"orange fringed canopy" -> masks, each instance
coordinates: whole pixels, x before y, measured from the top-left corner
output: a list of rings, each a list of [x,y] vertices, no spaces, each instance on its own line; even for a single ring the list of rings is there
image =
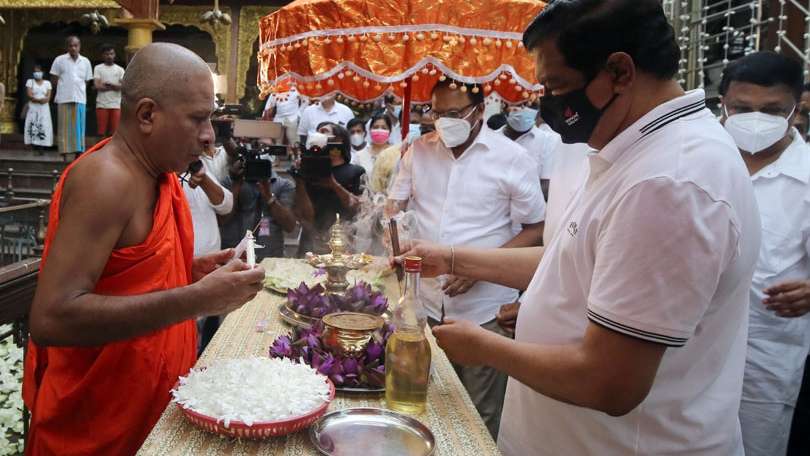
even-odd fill
[[[546,4],[538,0],[297,0],[265,17],[260,22],[259,82],[263,95],[278,90],[277,86],[295,82],[300,93],[311,98],[337,92],[352,100],[363,103],[376,99],[388,91],[415,103],[429,103],[431,89],[441,77],[477,85],[471,90],[495,91],[508,101],[515,102],[533,97],[542,90],[534,75],[534,61],[521,42],[523,30]]]

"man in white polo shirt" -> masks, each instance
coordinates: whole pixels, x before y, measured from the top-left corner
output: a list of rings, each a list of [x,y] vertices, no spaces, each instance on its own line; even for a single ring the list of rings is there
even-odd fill
[[[306,136],[317,130],[318,125],[324,122],[331,122],[345,128],[350,120],[354,118],[354,114],[348,106],[336,101],[336,96],[334,94],[320,98],[320,103],[315,103],[307,107],[302,113],[298,126],[298,131],[299,139],[301,144],[306,144]]]
[[[436,242],[472,245],[482,247],[522,247],[540,244],[545,206],[534,161],[521,146],[483,126],[483,94],[472,92],[472,85],[462,92],[461,85],[448,79],[437,84],[432,93],[432,110],[437,132],[416,139],[401,161],[399,171],[389,195],[388,215],[406,208],[416,214],[418,237]],[[494,318],[500,305],[517,299],[517,290],[491,283],[475,281],[463,276],[447,275],[436,280],[428,279],[422,282],[422,295],[431,324],[438,324],[445,318],[464,319],[487,330],[502,333]],[[497,433],[507,378],[492,368],[455,366],[460,378],[493,436]],[[513,222],[523,226],[516,236],[512,229]]]
[[[498,130],[508,138],[523,146],[537,163],[538,171],[544,196],[548,201],[549,184],[552,168],[554,153],[560,141],[559,135],[551,131],[544,130],[534,125],[539,111],[527,103],[505,106],[504,111],[506,115],[506,125]]]
[[[524,32],[524,45],[536,53],[538,78],[547,90],[541,106],[543,118],[567,143],[586,142],[599,153],[589,155],[589,175],[563,214],[563,225],[547,248],[486,250],[419,245],[409,253],[424,257],[423,275],[451,272],[520,288],[525,287],[514,341],[458,320],[432,329],[440,345],[454,362],[494,367],[510,375],[498,442],[504,455],[655,455],[726,456],[743,454],[738,413],[746,351],[748,293],[760,242],[759,218],[750,178],[732,140],[705,105],[703,90],[684,93],[673,77],[678,68],[679,50],[659,0],[569,0],[550,3]]]
[[[740,414],[746,456],[785,456],[787,449],[792,419],[802,380],[802,375],[810,347],[810,210],[810,150],[799,132],[789,126],[798,109],[803,83],[802,66],[796,61],[772,52],[757,52],[735,61],[725,69],[720,86],[725,127],[734,139],[749,170],[761,213],[762,244],[750,291],[750,310],[748,348]]]

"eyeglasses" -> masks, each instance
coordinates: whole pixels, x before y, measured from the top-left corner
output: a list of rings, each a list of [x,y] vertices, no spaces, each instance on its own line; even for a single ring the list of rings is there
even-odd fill
[[[758,110],[748,106],[737,106],[729,104],[730,105],[723,105],[727,116],[738,114],[748,113],[757,111],[766,114],[787,118],[791,116],[796,109],[795,105],[789,107],[766,107]]]
[[[460,119],[468,117],[472,111],[467,112],[467,114],[462,114],[467,110],[472,107],[476,107],[479,105],[472,103],[463,108],[456,110],[452,110],[445,112],[441,113],[434,110],[424,113],[423,115],[434,121],[440,118],[447,118]]]

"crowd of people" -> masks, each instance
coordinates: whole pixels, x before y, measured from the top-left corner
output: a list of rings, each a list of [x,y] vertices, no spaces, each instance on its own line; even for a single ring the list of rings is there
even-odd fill
[[[57,144],[60,154],[80,154],[86,149],[86,125],[87,87],[90,83],[96,92],[96,110],[97,136],[102,137],[110,136],[116,132],[120,117],[121,95],[121,83],[125,69],[115,63],[116,55],[114,46],[103,44],[100,49],[102,63],[92,67],[89,59],[81,54],[81,42],[77,36],[69,36],[66,40],[66,53],[57,56],[50,66],[50,80],[39,64],[34,65],[31,77],[25,84],[26,99],[21,115],[24,120],[23,134],[24,144],[41,153]],[[51,99],[56,104],[57,126],[55,130],[51,114]]]
[[[247,230],[257,233],[258,259],[327,251],[328,231],[338,217],[350,224],[371,200],[384,199],[383,219],[408,211],[416,219],[415,238],[405,254],[423,257],[422,297],[430,326],[503,454],[787,455],[791,430],[801,438],[799,395],[810,346],[810,148],[807,144],[810,93],[800,63],[770,51],[755,52],[729,64],[722,76],[719,113],[708,110],[703,90],[684,91],[675,80],[680,52],[659,1],[551,2],[524,32],[524,46],[534,53],[544,97],[502,106],[501,120],[485,118],[484,94],[449,78],[434,86],[430,104],[411,108],[411,124],[401,125],[402,102],[388,93],[370,113],[356,113],[332,94],[308,101],[293,85],[269,95],[263,116],[284,128],[274,142],[288,146],[290,167],[275,159],[270,177],[248,179],[241,138],[215,138],[211,124],[213,87],[205,77],[186,87],[164,88],[151,74],[207,74],[201,59],[179,46],[155,44],[137,54],[125,73],[110,65],[115,51],[105,50],[103,67],[91,74],[74,38],[52,68],[60,119],[77,130],[85,95],[69,86],[95,78],[95,87],[110,100],[97,113],[115,133],[64,175],[53,201],[65,204],[51,219],[47,244],[48,266],[43,270],[31,317],[34,363],[26,366],[34,445],[54,449],[62,431],[46,424],[66,418],[82,404],[53,405],[61,390],[80,377],[78,391],[100,382],[53,360],[87,357],[53,346],[102,344],[110,352],[148,339],[163,351],[172,380],[189,368],[187,319],[198,319],[202,349],[223,315],[244,303],[260,289],[264,271],[229,258]],[[302,152],[316,147],[327,149],[330,172],[316,180],[302,171]],[[32,103],[46,106],[52,90],[39,68],[27,85]],[[141,404],[139,432],[130,435],[121,448],[137,448],[143,428],[154,424],[156,408]],[[144,284],[123,283],[119,272],[143,267],[159,268],[169,281],[142,272]],[[31,126],[47,138],[43,109],[30,107]],[[385,249],[383,228],[364,232]],[[158,267],[148,261],[159,250],[171,260]],[[96,254],[79,256],[84,241],[94,241]],[[178,197],[185,197],[192,218],[186,221]],[[162,372],[142,396],[162,387]],[[287,249],[285,238],[298,238],[298,251]],[[109,196],[116,188],[127,195],[121,202]],[[45,368],[66,370],[43,378]]]
[[[462,248],[507,248],[553,246],[555,236],[576,238],[580,229],[595,242],[604,236],[614,264],[600,264],[578,272],[594,278],[561,275],[567,261],[588,261],[564,256],[548,267],[561,276],[516,284],[493,272],[446,273],[422,282],[429,324],[437,328],[438,339],[455,359],[444,322],[464,320],[505,338],[514,338],[521,302],[559,296],[576,282],[581,298],[554,304],[567,312],[578,312],[580,302],[588,302],[587,314],[596,331],[608,329],[639,340],[621,346],[649,364],[630,368],[648,372],[639,382],[639,394],[650,388],[649,365],[663,366],[665,347],[699,346],[667,368],[679,373],[690,364],[706,388],[741,389],[742,397],[725,397],[729,411],[737,404],[746,454],[784,454],[810,342],[810,284],[810,212],[810,149],[806,144],[806,114],[810,97],[799,64],[775,53],[759,52],[743,58],[727,67],[720,89],[723,132],[705,106],[701,90],[685,94],[669,80],[672,64],[617,61],[618,71],[637,71],[636,89],[671,94],[671,98],[638,114],[625,133],[605,136],[599,154],[588,142],[595,130],[562,128],[559,105],[579,102],[579,115],[595,129],[614,100],[630,91],[614,92],[602,108],[594,107],[583,85],[575,100],[550,97],[503,106],[503,125],[488,126],[483,111],[483,94],[455,89],[460,85],[448,80],[436,84],[430,105],[415,107],[408,137],[403,144],[398,123],[402,104],[391,94],[369,116],[355,118],[350,108],[329,95],[304,107],[295,88],[271,95],[265,116],[285,125],[285,141],[296,151],[319,133],[344,146],[341,153],[331,153],[332,176],[317,182],[278,176],[255,185],[242,183],[234,143],[224,143],[221,163],[225,196],[197,188],[194,198],[189,191],[210,172],[208,164],[186,184],[194,218],[206,218],[200,242],[207,242],[219,209],[223,243],[206,251],[235,246],[247,230],[259,225],[267,256],[284,256],[284,234],[302,226],[298,254],[327,250],[328,231],[338,214],[349,223],[358,211],[364,191],[387,196],[385,218],[406,210],[415,214],[418,238],[435,244],[420,245],[415,251],[429,259],[444,245],[454,246],[456,272],[477,260],[458,255]],[[523,378],[543,371],[502,369],[494,359],[468,363],[461,355],[456,370],[494,438],[505,428],[512,441],[526,441],[518,422],[538,418],[515,402],[533,403],[532,410],[555,406],[562,415],[585,419],[556,400],[613,413],[581,396],[583,391],[563,392]],[[585,285],[598,277],[599,282],[611,280],[624,291],[641,288],[639,280],[660,283],[660,290],[643,292],[645,305],[679,299],[680,313],[657,312],[613,294],[599,298]],[[746,191],[739,176],[702,175],[713,167],[679,168],[680,161],[727,149],[731,140],[739,151],[713,165],[747,170],[754,191]],[[595,222],[573,221],[568,209],[582,184],[605,180],[599,194],[612,200],[591,202],[590,215],[606,225],[591,233]],[[616,150],[616,137],[627,154],[650,156],[671,150],[674,158],[659,157],[645,167],[607,171],[615,157],[603,159],[605,151]],[[742,315],[740,278],[758,255],[750,287],[750,315]],[[567,340],[563,328],[549,326],[550,339],[524,333],[526,341]],[[707,338],[695,328],[723,328],[715,318],[739,323]],[[671,50],[666,43],[643,50],[664,59]],[[741,323],[747,317],[749,328],[747,348],[739,343]],[[539,404],[532,390],[550,392],[551,402]],[[722,366],[707,363],[726,353],[736,357]],[[647,258],[648,248],[661,252],[662,266]],[[677,390],[676,378],[656,378],[656,382]],[[507,394],[507,374],[523,383]],[[700,222],[691,235],[671,230]],[[688,429],[687,423],[672,419],[672,429]],[[202,196],[208,216],[194,210]],[[585,412],[595,425],[606,426],[603,419]],[[700,409],[694,397],[676,399]],[[579,386],[583,389],[598,387],[596,379]],[[490,251],[480,256],[482,262],[496,254]],[[232,205],[229,190],[240,194]],[[597,67],[591,81],[605,73]],[[658,236],[643,234],[657,226]],[[761,222],[752,218],[758,205]],[[644,444],[663,449],[653,439]],[[501,414],[512,424],[501,425]],[[538,319],[543,309],[531,309]],[[722,432],[734,432],[732,422]],[[713,414],[700,412],[702,421]],[[544,49],[547,60],[555,53]],[[575,324],[569,331],[585,330]]]

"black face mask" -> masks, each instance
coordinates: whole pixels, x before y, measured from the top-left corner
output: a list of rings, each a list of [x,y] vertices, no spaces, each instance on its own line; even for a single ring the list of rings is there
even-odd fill
[[[584,87],[559,96],[547,95],[541,98],[541,116],[551,129],[560,134],[562,141],[567,144],[587,143],[603,114],[620,94],[615,94],[607,104],[601,109],[596,108],[587,97],[586,90],[590,84],[590,80]]]

